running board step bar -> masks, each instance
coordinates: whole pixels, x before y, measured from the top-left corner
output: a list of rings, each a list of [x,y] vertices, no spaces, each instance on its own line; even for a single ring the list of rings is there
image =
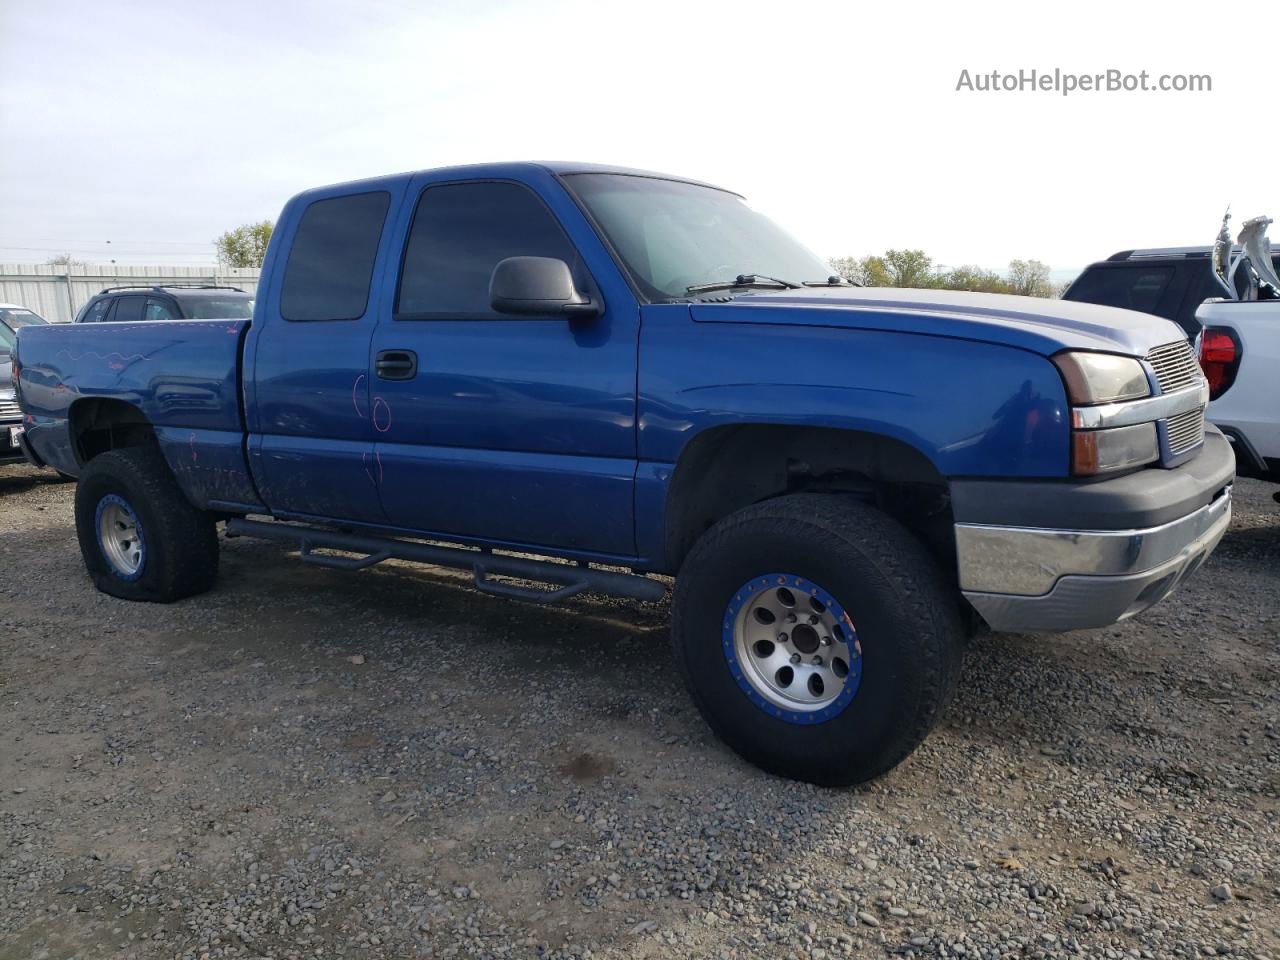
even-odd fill
[[[487,550],[471,550],[397,539],[346,533],[319,527],[231,518],[226,523],[227,537],[242,536],[297,544],[302,561],[341,570],[361,570],[391,558],[472,572],[476,588],[486,593],[543,604],[555,603],[582,592],[592,592],[644,601],[656,601],[663,598],[668,590],[662,582],[644,576],[594,569],[580,562],[574,565],[495,554]],[[539,590],[493,580],[494,575],[560,585],[555,590]],[[363,556],[342,557],[317,554],[316,550],[336,550]]]

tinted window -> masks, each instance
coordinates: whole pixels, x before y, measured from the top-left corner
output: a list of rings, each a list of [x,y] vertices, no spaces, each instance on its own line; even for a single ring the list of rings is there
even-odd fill
[[[252,317],[254,301],[252,297],[245,295],[226,294],[228,295],[208,295],[183,297],[179,298],[186,317],[192,319],[246,319]]]
[[[1146,266],[1135,264],[1117,267],[1096,267],[1088,269],[1072,286],[1066,299],[1092,303],[1157,314],[1162,294],[1175,274],[1172,266]],[[1161,315],[1172,318],[1174,314],[1167,309]]]
[[[366,312],[374,262],[390,198],[385,191],[317,200],[307,207],[293,241],[284,275],[280,310],[285,319],[295,321],[341,320],[360,318]]]
[[[116,308],[111,318],[115,322],[137,322],[142,320],[146,298],[139,296],[127,296],[118,298]]]
[[[101,298],[90,303],[78,322],[98,322],[104,320],[109,306],[111,302],[111,298]]]
[[[493,268],[503,259],[515,256],[537,256],[557,258],[569,263],[580,283],[586,281],[575,250],[541,200],[527,188],[511,183],[488,182],[445,185],[426,189],[419,200],[405,254],[397,311],[397,317],[494,317],[488,291]]]
[[[158,320],[172,320],[177,318],[171,306],[164,301],[156,299],[148,299],[146,303],[145,318],[147,321]]]

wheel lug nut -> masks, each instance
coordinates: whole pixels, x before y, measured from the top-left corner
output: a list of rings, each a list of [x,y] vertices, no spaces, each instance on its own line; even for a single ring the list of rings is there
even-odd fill
[[[797,623],[797,617],[793,612],[792,614],[788,614],[786,618],[786,622],[791,623]]]
[[[808,619],[810,624],[815,624],[819,623],[820,619],[817,615],[810,615]]]
[[[812,664],[816,666],[821,666],[823,663],[823,657],[816,655],[812,659]]]
[[[786,633],[779,633],[777,636],[777,643],[785,643],[788,641],[788,637]]]
[[[824,636],[820,639],[823,646],[830,646],[832,642],[831,636]]]
[[[793,664],[799,664],[801,659],[800,655],[797,653],[793,653],[790,658],[790,662]]]

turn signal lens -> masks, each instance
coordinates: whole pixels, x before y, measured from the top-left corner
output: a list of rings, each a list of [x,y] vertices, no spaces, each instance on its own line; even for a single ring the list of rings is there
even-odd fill
[[[1210,391],[1210,400],[1215,400],[1225,392],[1233,383],[1240,364],[1242,351],[1234,331],[1224,328],[1206,328],[1200,336],[1199,361],[1208,383]]]
[[[1088,431],[1076,431],[1072,433],[1072,466],[1075,475],[1090,476],[1139,466],[1159,459],[1159,449],[1155,423],[1144,423],[1130,426]]]
[[[1052,357],[1064,380],[1070,402],[1074,405],[1088,405],[1142,398],[1150,395],[1150,388],[1146,374],[1140,362],[1134,358],[1105,353],[1067,352]]]

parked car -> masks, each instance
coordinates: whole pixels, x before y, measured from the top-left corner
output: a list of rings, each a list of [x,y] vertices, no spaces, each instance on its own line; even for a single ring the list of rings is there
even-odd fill
[[[84,561],[98,589],[121,598],[167,602],[211,588],[218,564],[218,530],[295,544],[304,562],[356,570],[392,557],[468,569],[484,592],[548,603],[588,590],[654,600],[666,591],[652,573],[674,575],[673,640],[678,668],[706,720],[741,755],[777,774],[840,785],[879,776],[909,755],[935,722],[958,681],[967,624],[982,619],[995,630],[1052,631],[1108,625],[1156,604],[1201,564],[1227,529],[1234,458],[1220,432],[1201,429],[1208,389],[1185,336],[1167,319],[1087,304],[937,290],[855,289],[734,193],[680,178],[599,166],[498,164],[404,174],[310,190],[288,201],[272,239],[252,320],[25,330],[18,340],[19,386],[33,457],[79,475],[75,518]]]
[[[1177,323],[1192,341],[1199,334],[1200,325],[1195,312],[1206,299],[1221,297],[1223,293],[1210,268],[1211,246],[1193,246],[1128,250],[1119,252],[1086,268],[1063,293],[1063,299],[1135,310],[1167,318]],[[1280,267],[1280,255],[1276,255],[1276,264]]]
[[[158,320],[247,318],[252,316],[254,295],[236,287],[225,286],[171,284],[162,286],[141,285],[108,287],[83,305],[75,318],[75,323],[98,322],[132,322]]]
[[[1226,254],[1230,239],[1224,220],[1221,253],[1215,261],[1215,272],[1222,277],[1218,297],[1204,301],[1196,314],[1203,327],[1199,344],[1200,362],[1208,380],[1211,401],[1206,415],[1234,444],[1239,475],[1280,482],[1280,356],[1280,275],[1265,268],[1271,250],[1265,236],[1269,218],[1247,221],[1241,235],[1244,256]],[[1237,261],[1234,275],[1228,276],[1228,264]],[[1228,287],[1236,292],[1236,298],[1225,298]],[[1263,263],[1260,271],[1254,264],[1255,258]]]
[[[19,438],[23,430],[22,416],[17,404],[12,378],[11,354],[15,344],[17,330],[28,325],[43,325],[48,322],[36,313],[18,304],[0,303],[0,464],[23,461],[24,456],[20,446]]]

